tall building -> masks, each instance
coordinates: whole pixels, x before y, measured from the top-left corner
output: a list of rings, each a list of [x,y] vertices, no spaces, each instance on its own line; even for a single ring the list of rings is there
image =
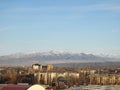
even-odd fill
[[[32,67],[34,70],[47,71],[48,71],[53,69],[53,65],[49,64],[33,64]]]

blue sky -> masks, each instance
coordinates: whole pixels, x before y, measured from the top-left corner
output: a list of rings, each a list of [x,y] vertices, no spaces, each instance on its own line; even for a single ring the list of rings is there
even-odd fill
[[[45,52],[53,50],[54,51],[78,52],[91,53],[97,54],[114,55],[120,55],[120,0],[0,0],[0,55],[3,55],[16,53],[23,52],[21,53],[34,52]]]

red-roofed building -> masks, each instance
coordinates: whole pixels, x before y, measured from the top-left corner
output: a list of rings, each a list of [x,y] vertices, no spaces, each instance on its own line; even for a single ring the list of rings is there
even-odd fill
[[[0,90],[26,90],[31,86],[29,85],[20,85],[8,84],[9,85],[4,85],[4,86],[0,88]]]

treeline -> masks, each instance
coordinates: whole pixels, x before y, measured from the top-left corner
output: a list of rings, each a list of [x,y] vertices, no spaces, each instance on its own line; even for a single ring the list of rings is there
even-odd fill
[[[11,75],[5,74],[7,75],[1,75],[0,78],[0,84],[12,84],[23,83],[27,83],[31,85],[36,83],[37,81],[37,80],[34,76],[34,74],[22,75]]]

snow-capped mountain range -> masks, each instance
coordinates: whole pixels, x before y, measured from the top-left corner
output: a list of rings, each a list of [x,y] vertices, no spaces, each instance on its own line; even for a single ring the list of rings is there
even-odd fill
[[[81,53],[77,53],[61,52],[57,52],[52,51],[48,52],[39,52],[25,53],[27,54],[22,53],[10,55],[0,56],[0,65],[2,66],[7,65],[7,66],[11,65],[9,66],[25,65],[31,65],[35,63],[50,64],[66,63],[90,63],[105,62],[109,62],[120,61],[120,58],[111,57],[98,55],[90,54]]]

